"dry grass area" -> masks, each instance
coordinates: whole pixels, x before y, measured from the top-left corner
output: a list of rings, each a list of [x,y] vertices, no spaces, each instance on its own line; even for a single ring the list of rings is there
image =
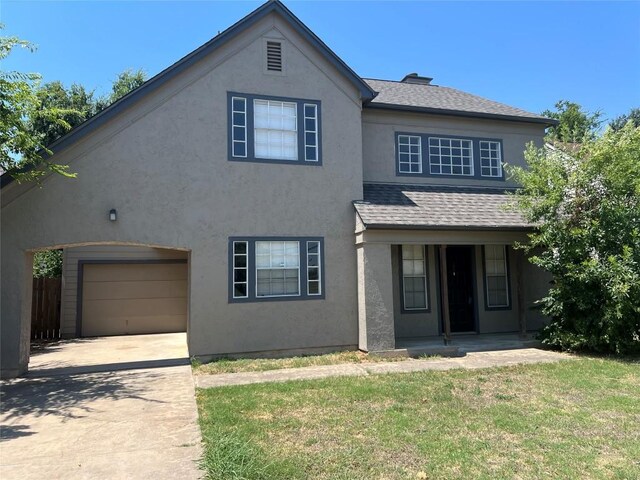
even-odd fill
[[[345,377],[322,380],[240,386],[198,391],[197,397],[206,452],[203,464],[210,479],[303,479],[528,479],[551,478],[576,479],[640,479],[640,362],[581,358],[557,363],[497,368],[472,371],[462,370],[381,375],[363,378]]]
[[[192,362],[193,370],[196,375],[203,374],[213,374],[262,371],[292,368],[350,363],[368,363],[402,361],[409,361],[413,359],[405,357],[384,357],[372,355],[358,351],[345,351],[328,354],[301,356],[284,358],[246,359],[236,359],[222,358],[203,364],[196,361]],[[420,357],[423,359],[428,357]]]

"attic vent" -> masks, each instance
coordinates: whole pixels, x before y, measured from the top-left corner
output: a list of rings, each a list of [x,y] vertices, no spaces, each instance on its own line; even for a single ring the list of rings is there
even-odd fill
[[[282,45],[280,42],[270,41],[266,41],[267,67],[268,71],[282,72]]]

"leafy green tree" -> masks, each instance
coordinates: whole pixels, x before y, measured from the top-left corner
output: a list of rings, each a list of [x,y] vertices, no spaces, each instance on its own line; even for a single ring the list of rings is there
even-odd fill
[[[50,145],[56,140],[97,112],[97,104],[92,91],[87,91],[83,85],[73,84],[67,90],[61,82],[55,81],[42,86],[37,90],[38,103],[38,111],[44,111],[52,109],[58,109],[64,112],[63,116],[64,124],[49,121],[41,115],[37,115],[31,118],[30,124],[33,132],[45,135],[43,141],[45,145]]]
[[[640,108],[633,108],[628,114],[622,115],[618,117],[609,123],[609,127],[616,131],[621,130],[625,126],[628,121],[632,122],[633,126],[640,127]]]
[[[48,173],[53,172],[69,177],[75,176],[68,171],[68,166],[56,164],[46,157],[51,153],[46,147],[46,134],[31,129],[31,122],[39,120],[45,121],[57,128],[71,128],[65,118],[71,112],[58,108],[40,108],[40,101],[37,94],[40,80],[39,74],[1,70],[0,75],[0,169],[9,173],[19,182],[23,182],[37,180]],[[0,37],[0,61],[6,59],[15,48],[24,48],[33,52],[35,48],[33,44],[13,36],[11,37]]]
[[[112,92],[107,96],[102,98],[97,101],[97,109],[98,111],[102,110],[118,100],[136,88],[142,85],[146,81],[147,77],[146,73],[140,69],[133,71],[132,69],[128,69],[118,74],[112,85]]]
[[[48,250],[46,251],[39,251],[34,254],[33,269],[33,278],[56,278],[62,276],[63,250]]]
[[[587,140],[592,140],[596,137],[598,129],[602,123],[601,117],[602,113],[599,111],[592,113],[585,111],[579,104],[564,100],[560,100],[555,105],[556,111],[546,110],[541,115],[560,121],[558,125],[549,127],[547,134],[552,141],[572,144],[581,143]]]
[[[640,128],[628,123],[620,131],[608,130],[599,138],[585,141],[579,149],[569,154],[561,149],[537,149],[531,144],[525,153],[528,168],[508,168],[523,188],[514,196],[516,204],[528,220],[538,226],[526,248],[531,255],[530,262],[553,274],[554,282],[547,296],[542,299],[543,312],[552,319],[542,333],[543,343],[571,350],[585,349],[603,352],[627,353],[640,352]]]

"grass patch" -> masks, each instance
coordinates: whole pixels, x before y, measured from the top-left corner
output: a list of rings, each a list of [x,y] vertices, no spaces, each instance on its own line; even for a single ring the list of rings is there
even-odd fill
[[[204,468],[209,479],[492,479],[637,479],[640,475],[640,363],[603,359],[581,358],[556,363],[486,369],[380,375],[368,377],[340,377],[321,380],[236,386],[197,391],[197,399],[205,447]]]
[[[313,366],[331,365],[349,363],[368,363],[402,361],[413,360],[407,357],[384,357],[373,355],[358,351],[344,351],[329,354],[301,356],[284,358],[264,359],[236,359],[222,358],[203,364],[196,359],[192,359],[192,367],[195,374],[213,374],[262,371]],[[420,359],[432,358],[425,356]]]

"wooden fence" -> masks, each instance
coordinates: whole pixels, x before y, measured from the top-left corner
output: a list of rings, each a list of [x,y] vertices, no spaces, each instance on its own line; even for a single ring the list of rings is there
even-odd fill
[[[47,340],[60,339],[60,315],[61,293],[61,278],[33,278],[33,285],[31,323],[31,339],[36,340],[46,339]]]

